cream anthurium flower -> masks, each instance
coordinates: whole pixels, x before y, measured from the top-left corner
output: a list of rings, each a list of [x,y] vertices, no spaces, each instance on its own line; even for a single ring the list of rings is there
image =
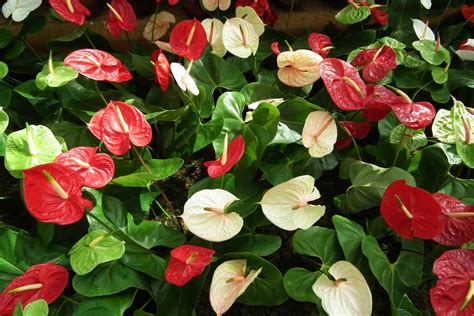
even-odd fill
[[[321,158],[331,153],[337,140],[337,127],[334,119],[327,111],[316,111],[310,113],[306,119],[302,133],[302,142],[305,147],[309,149],[309,153],[312,157]]]
[[[235,212],[225,213],[225,208],[233,202],[239,199],[229,192],[221,189],[205,189],[194,194],[184,205],[184,211],[181,216],[184,222],[190,231],[198,237],[202,239],[214,242],[220,242],[230,239],[239,233],[243,226],[243,220],[241,216]]]
[[[420,0],[420,1],[424,8],[428,9],[428,10],[430,9],[432,5],[432,1],[430,0]]]
[[[188,71],[184,68],[184,66],[178,63],[171,63],[170,67],[173,75],[179,87],[184,91],[188,91],[192,94],[196,96],[199,95],[199,90],[194,80],[190,75]],[[188,66],[188,70],[192,64],[190,62],[190,66]]]
[[[272,98],[270,99],[265,99],[253,102],[247,106],[249,109],[254,110],[261,104],[264,103],[268,103],[276,107],[283,103],[285,100],[282,98]]]
[[[172,48],[169,42],[159,41],[160,40],[154,42],[154,43],[156,46],[164,51],[174,54],[176,54]]]
[[[221,315],[228,311],[238,297],[244,293],[245,291],[258,276],[263,268],[252,270],[246,275],[246,270],[247,260],[241,259],[243,260],[233,260],[227,261],[219,265],[214,272],[211,283],[209,296],[211,305],[214,311],[217,315]]]
[[[5,18],[12,16],[12,20],[16,22],[20,22],[24,20],[29,14],[31,12],[37,9],[41,4],[43,0],[7,0],[2,7],[2,12]]]
[[[144,38],[152,42],[156,41],[162,37],[166,34],[169,28],[170,24],[177,23],[174,15],[166,11],[161,11],[152,15],[145,26],[143,34]]]
[[[218,7],[219,9],[219,10],[223,11],[227,10],[230,6],[231,2],[231,0],[202,0],[202,3],[205,9],[209,11],[215,11]]]
[[[419,40],[436,40],[434,32],[429,28],[428,23],[424,23],[424,22],[418,19],[412,19],[413,23],[413,28]]]
[[[294,51],[286,51],[279,54],[277,58],[278,72],[278,77],[280,81],[289,86],[294,87],[302,87],[313,83],[320,78],[319,64],[323,59],[320,55],[310,50],[302,49]]]
[[[235,17],[230,19],[225,22],[223,30],[223,40],[224,46],[229,52],[238,57],[243,58],[247,58],[252,55],[255,55],[258,49],[259,43],[259,38],[252,24],[240,18]]]
[[[268,220],[278,227],[285,230],[292,231],[299,228],[306,229],[310,227],[324,215],[325,211],[325,206],[308,204],[308,202],[321,198],[319,191],[314,187],[315,180],[312,176],[304,175],[292,179],[286,182],[280,184],[272,188],[265,193],[260,203],[264,214]]]
[[[323,308],[330,316],[349,315],[366,316],[370,316],[372,311],[372,296],[368,285],[364,277],[356,267],[349,262],[345,261],[338,261],[331,266],[328,271],[330,275],[334,277],[334,281],[329,279],[325,274],[321,275],[312,286],[314,293],[321,299]]]
[[[253,25],[254,29],[258,36],[260,36],[264,33],[265,29],[265,25],[261,19],[253,8],[249,6],[241,7],[243,6],[240,6],[236,7],[236,17],[241,18]]]
[[[212,49],[212,53],[220,57],[222,57],[228,52],[224,46],[223,39],[223,30],[224,24],[220,20],[213,18],[215,19],[204,19],[201,23],[205,30],[206,31],[207,39]]]

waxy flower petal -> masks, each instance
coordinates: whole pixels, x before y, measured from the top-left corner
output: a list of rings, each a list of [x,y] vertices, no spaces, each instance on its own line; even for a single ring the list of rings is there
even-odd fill
[[[383,26],[387,25],[389,21],[389,17],[388,13],[380,9],[380,8],[379,8],[374,7],[370,8],[371,15],[377,23],[378,23]]]
[[[248,6],[242,7],[243,6],[240,6],[236,7],[236,17],[241,18],[253,25],[254,29],[258,36],[260,36],[264,33],[265,29],[265,25],[261,19],[252,7]]]
[[[370,84],[366,86],[367,99],[366,97],[365,102],[365,108],[361,110],[364,114],[366,120],[371,121],[378,121],[384,119],[392,110],[391,105],[396,104],[401,102],[401,97],[396,94],[392,91],[388,89],[381,85],[374,85]]]
[[[190,75],[186,69],[185,70],[184,66],[178,63],[171,63],[171,71],[176,82],[181,89],[181,90],[185,92],[188,91],[192,94],[196,96],[199,95],[199,90],[194,80]]]
[[[49,0],[49,3],[54,10],[65,20],[78,25],[82,25],[84,22],[86,17],[90,16],[91,14],[88,8],[83,5],[79,0]]]
[[[278,185],[272,188],[265,193],[260,203],[264,214],[268,220],[278,227],[285,230],[292,231],[299,228],[306,229],[310,227],[324,215],[325,211],[325,206],[319,205],[314,205],[307,203],[321,198],[319,191],[314,185],[315,180],[312,176],[307,175],[294,178]]]
[[[309,50],[302,49],[300,50],[283,52],[277,56],[278,73],[278,77],[280,81],[289,86],[296,87],[302,87],[313,83],[320,78],[320,64],[323,59],[321,56],[314,52]]]
[[[185,58],[189,60],[196,60],[200,58],[206,47],[207,42],[206,37],[206,33],[203,27],[200,22],[194,19],[195,20],[189,20],[183,21],[177,24],[173,29],[170,35],[170,44],[173,50],[176,54]]]
[[[434,33],[428,25],[428,24],[418,19],[412,19],[413,24],[413,28],[419,40],[436,40],[435,34]]]
[[[158,48],[153,55],[152,60],[154,67],[155,78],[155,82],[159,83],[160,86],[163,92],[165,92],[168,90],[171,80],[171,68],[167,58],[165,54]]]
[[[461,12],[464,18],[469,21],[469,22],[474,23],[474,5],[463,4],[461,7]]]
[[[423,6],[424,8],[428,10],[430,9],[432,5],[432,1],[430,0],[420,0],[420,2]]]
[[[227,173],[241,159],[244,153],[245,149],[245,142],[242,136],[238,135],[232,141],[228,146],[228,150],[224,144],[224,150],[227,152],[219,156],[217,160],[210,161],[204,162],[204,165],[207,169],[208,174],[212,178],[217,178]],[[227,135],[225,141],[227,143]]]
[[[442,215],[442,210],[438,202],[425,190],[407,185],[404,180],[396,180],[385,191],[382,199],[380,208],[381,214],[388,226],[405,239],[411,239],[415,237],[422,239],[431,239],[441,233],[444,227],[444,219]]]
[[[126,32],[131,32],[135,30],[137,25],[137,19],[133,8],[130,3],[126,0],[112,0],[110,4],[106,3],[109,8],[109,14],[107,23],[107,27],[109,31],[112,35],[117,37],[120,36],[122,30]]]
[[[231,0],[202,0],[202,3],[205,9],[209,11],[214,11],[218,8],[222,11],[228,10],[231,4]]]
[[[308,43],[312,51],[318,54],[323,58],[325,58],[328,56],[333,45],[332,41],[330,37],[326,35],[314,32],[308,36]]]
[[[248,22],[240,18],[235,17],[227,20],[224,25],[223,32],[223,38],[224,46],[229,52],[238,57],[243,58],[247,58],[252,55],[255,55],[258,49],[259,43],[259,37],[255,31],[254,26]]]
[[[459,44],[459,45],[456,51],[456,53],[462,60],[469,61],[474,61],[474,39],[468,39]]]
[[[156,41],[164,36],[167,32],[169,28],[170,24],[176,24],[176,19],[174,15],[166,11],[161,11],[152,15],[145,26],[143,33],[144,38],[152,42]]]
[[[345,147],[349,146],[353,138],[359,139],[363,139],[370,133],[371,127],[369,123],[367,122],[344,121],[343,121],[340,121],[339,124],[344,130],[348,136],[336,142],[336,148],[341,149],[345,148]]]
[[[266,14],[264,13],[271,9],[270,8],[268,1],[269,0],[237,0],[235,5],[236,7],[243,6],[249,6],[253,8],[259,16]]]
[[[29,13],[37,9],[41,4],[43,0],[7,0],[2,7],[2,13],[7,20],[12,15],[12,20],[16,22],[20,22],[27,18]]]
[[[252,270],[246,275],[246,270],[247,260],[230,260],[219,265],[214,272],[211,283],[209,297],[212,308],[217,315],[221,315],[227,312],[240,295],[242,295],[245,291],[258,276],[263,268]]]
[[[212,53],[222,58],[227,52],[227,50],[224,46],[223,39],[223,30],[224,24],[220,20],[216,19],[206,19],[202,21],[202,25],[206,31],[207,39],[212,49]]]
[[[221,189],[205,189],[194,194],[184,205],[184,211],[181,216],[187,228],[198,237],[205,240],[216,242],[224,241],[230,239],[239,233],[243,226],[243,220],[237,212],[225,213],[225,208],[239,199],[229,192]]]
[[[397,67],[397,59],[395,51],[391,47],[387,46],[383,46],[379,48],[366,49],[362,51],[352,60],[351,64],[355,66],[363,66],[362,75],[364,79],[369,82],[375,82],[379,81],[383,79],[387,76],[389,72]]]
[[[0,315],[12,315],[17,303],[21,303],[22,306],[26,306],[29,303],[41,299],[45,300],[49,304],[55,301],[62,293],[68,284],[69,276],[67,269],[54,263],[44,263],[35,265],[31,267],[22,275],[15,278],[8,284],[0,295]]]
[[[324,311],[331,316],[346,315],[351,315],[370,316],[372,312],[372,297],[370,289],[364,277],[358,269],[348,261],[338,261],[331,266],[328,271],[330,275],[334,278],[334,281],[330,279],[323,273],[312,286],[313,291],[321,300]]]
[[[189,282],[193,278],[199,276],[204,271],[205,267],[211,263],[211,259],[215,252],[214,250],[202,247],[190,245],[183,245],[174,249],[170,252],[171,257],[165,272],[165,278],[167,282],[178,286],[182,286]]]
[[[75,172],[82,177],[84,186],[92,188],[100,188],[108,184],[113,178],[115,167],[114,163],[111,157],[104,153],[96,153],[98,147],[76,147],[65,153],[61,154],[56,158],[55,162],[67,167]]]
[[[403,102],[395,104],[391,104],[392,109],[398,119],[402,124],[411,129],[416,130],[424,128],[431,124],[436,115],[436,111],[434,107],[431,103],[427,102],[418,102],[408,103],[407,101],[403,101]]]
[[[304,146],[309,149],[309,153],[312,157],[321,158],[331,153],[337,140],[337,126],[333,117],[327,111],[316,111],[310,113],[306,119],[305,122],[302,133],[302,141]]]

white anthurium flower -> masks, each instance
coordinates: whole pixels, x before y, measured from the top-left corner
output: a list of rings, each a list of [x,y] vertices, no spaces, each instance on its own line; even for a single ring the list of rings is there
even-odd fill
[[[420,0],[420,1],[424,8],[426,8],[428,10],[430,9],[432,5],[432,1],[430,0]]]
[[[43,0],[7,0],[2,7],[2,12],[5,18],[12,16],[13,21],[20,22],[24,20],[29,14],[31,12],[37,9],[41,4]]]
[[[213,18],[215,19],[204,19],[201,23],[206,32],[207,39],[212,49],[212,53],[222,58],[227,52],[227,50],[224,46],[223,37],[223,30],[224,24],[220,20]]]
[[[321,299],[323,308],[330,316],[349,315],[366,316],[370,316],[372,311],[372,297],[370,289],[364,277],[358,269],[348,261],[338,261],[331,266],[328,271],[330,275],[334,277],[334,281],[329,279],[325,274],[321,275],[312,286],[314,293]]]
[[[435,34],[434,33],[428,25],[428,24],[418,19],[412,19],[413,23],[413,28],[419,40],[436,40]]]
[[[321,197],[319,192],[314,185],[315,179],[311,176],[305,175],[291,179],[272,188],[265,193],[260,203],[264,214],[268,220],[278,227],[285,230],[292,231],[299,228],[306,229],[310,227],[324,215],[325,211],[325,206],[308,204],[308,202],[319,199]]]
[[[221,315],[228,311],[238,297],[244,293],[245,291],[258,276],[263,268],[252,270],[246,275],[246,270],[247,260],[240,259],[238,260],[233,260],[227,261],[219,265],[214,272],[211,283],[209,296],[211,305],[214,311],[217,315]]]
[[[310,113],[306,119],[302,133],[302,142],[305,147],[309,149],[309,154],[313,157],[320,158],[329,154],[334,150],[334,146],[337,140],[337,126],[333,117],[327,111],[316,111]]]
[[[230,239],[239,233],[243,226],[243,220],[241,216],[235,212],[226,213],[224,209],[239,198],[229,192],[221,189],[205,189],[194,194],[184,205],[184,211],[181,216],[185,224],[193,234],[202,239],[214,242],[220,242]]]
[[[265,25],[261,19],[253,8],[249,6],[241,7],[243,6],[240,6],[236,7],[236,17],[241,18],[253,25],[254,29],[258,36],[260,36],[264,33],[265,29]]]
[[[474,61],[474,39],[468,39],[466,42],[459,46],[457,50],[456,49],[456,54],[464,61]]]
[[[171,69],[172,74],[176,81],[178,85],[184,92],[187,91],[196,96],[199,95],[199,90],[194,80],[190,75],[188,71],[184,68],[184,66],[179,63],[171,63],[170,67]],[[191,65],[191,62],[189,67],[188,65],[189,69]]]
[[[174,15],[166,11],[161,11],[152,15],[145,26],[143,34],[144,38],[152,42],[156,41],[162,37],[166,34],[169,28],[170,24],[177,23]]]
[[[271,98],[269,99],[265,99],[253,102],[247,106],[249,109],[254,110],[261,104],[264,103],[268,103],[276,107],[283,103],[285,100],[282,98]]]
[[[319,67],[320,63],[323,59],[320,55],[310,50],[301,49],[294,51],[286,51],[279,54],[277,58],[277,64],[279,69],[277,74],[280,81],[289,86],[294,87],[302,87],[313,83],[320,78],[320,72]]]
[[[259,37],[255,31],[253,25],[246,21],[240,18],[235,17],[230,19],[225,22],[223,30],[223,38],[224,46],[229,52],[238,57],[243,58],[247,58],[252,55],[255,55],[258,49],[259,43]]]
[[[222,11],[228,10],[231,4],[231,0],[202,0],[202,3],[205,9],[209,11],[214,11],[218,8]]]

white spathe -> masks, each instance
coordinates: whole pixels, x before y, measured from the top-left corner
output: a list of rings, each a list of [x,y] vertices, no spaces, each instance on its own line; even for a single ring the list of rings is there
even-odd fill
[[[457,51],[456,49],[456,53],[459,57],[461,59],[464,61],[474,61],[474,50],[464,49],[458,49]],[[474,48],[474,39],[468,39],[466,43],[462,46],[469,46]]]
[[[239,199],[231,193],[221,189],[206,189],[195,193],[184,205],[184,211],[181,216],[185,224],[190,231],[198,237],[202,239],[214,242],[219,242],[231,239],[239,233],[243,226],[243,220],[241,216],[235,212],[225,213],[225,208],[233,202]]]
[[[186,70],[183,65],[182,65],[178,63],[171,63],[170,67],[173,75],[178,85],[184,92],[187,91],[196,96],[199,95],[199,90],[194,80]]]
[[[223,40],[225,48],[232,54],[238,57],[243,58],[247,58],[252,55],[255,55],[258,49],[259,43],[259,37],[255,31],[254,26],[248,22],[240,18],[235,17],[230,19],[225,22],[223,30]]]
[[[214,311],[217,315],[221,315],[229,310],[238,297],[244,293],[245,291],[258,276],[263,268],[252,270],[246,276],[246,270],[247,260],[243,259],[233,260],[227,261],[219,265],[214,272],[211,283],[209,296],[211,305]]]
[[[320,78],[320,71],[319,67],[320,63],[323,59],[320,55],[310,50],[302,49],[294,51],[286,51],[279,54],[277,58],[278,72],[278,77],[280,81],[289,86],[294,87],[302,87],[313,83]]]
[[[236,17],[241,18],[253,25],[254,29],[258,36],[260,36],[264,33],[265,29],[265,25],[261,19],[253,8],[249,6],[241,7],[243,6],[240,6],[236,7]]]
[[[38,8],[41,4],[43,0],[7,0],[2,7],[2,12],[5,18],[12,16],[12,20],[16,22],[20,22],[24,20],[30,13]]]
[[[432,1],[430,0],[420,0],[420,1],[424,8],[428,9],[428,10],[430,9],[432,5]]]
[[[209,11],[215,11],[218,7],[219,9],[219,10],[223,11],[227,10],[230,6],[231,4],[231,0],[202,0],[202,3],[205,9]]]
[[[305,175],[291,179],[272,188],[265,193],[260,203],[264,214],[268,220],[278,227],[285,230],[292,231],[299,228],[306,229],[310,227],[324,215],[325,211],[325,206],[308,204],[308,202],[319,199],[321,197],[319,192],[314,185],[315,179],[311,176]]]
[[[144,38],[152,42],[156,41],[162,37],[166,34],[169,28],[170,24],[177,23],[174,15],[166,11],[161,11],[152,15],[145,26],[143,34]]]
[[[337,126],[333,117],[327,111],[316,111],[310,113],[306,119],[305,122],[302,133],[302,142],[305,147],[309,149],[309,154],[313,157],[320,158],[329,154],[334,150],[334,146],[337,140]]]
[[[209,19],[209,18],[202,21],[201,23],[206,32],[207,39],[212,49],[211,53],[212,53],[222,58],[227,52],[227,50],[224,45],[223,38],[223,30],[224,24],[220,20],[216,19]]]
[[[252,103],[247,106],[249,109],[254,110],[261,104],[264,103],[268,103],[276,107],[283,103],[285,100],[282,98],[271,98],[269,99],[263,99]]]
[[[349,315],[366,316],[370,316],[372,311],[372,297],[370,289],[364,277],[356,267],[349,262],[345,261],[338,261],[331,266],[328,271],[335,281],[331,280],[324,274],[320,276],[312,286],[314,293],[321,299],[323,308],[330,316]]]
[[[428,25],[422,21],[418,19],[412,19],[413,24],[413,28],[419,40],[436,40],[435,34],[434,33]]]

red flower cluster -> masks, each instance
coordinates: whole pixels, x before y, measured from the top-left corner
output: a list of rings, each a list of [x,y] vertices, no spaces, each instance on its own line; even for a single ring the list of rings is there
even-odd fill
[[[183,21],[175,25],[170,35],[170,43],[171,47],[176,54],[189,60],[196,60],[200,58],[206,47],[207,43],[207,36],[205,30],[199,21],[195,19]]]
[[[107,5],[110,9],[107,23],[107,27],[109,31],[112,35],[117,37],[120,36],[122,29],[126,32],[131,32],[135,30],[137,23],[137,19],[133,8],[127,0],[112,0],[110,4],[108,2]]]
[[[201,274],[206,266],[210,264],[212,257],[216,251],[198,246],[187,245],[183,245],[176,248],[171,251],[171,257],[165,272],[165,278],[167,282],[178,286],[182,286],[189,282],[193,278]]]
[[[16,305],[19,302],[24,306],[31,302],[41,299],[45,300],[49,304],[53,302],[62,294],[68,283],[69,276],[68,272],[64,267],[51,263],[45,263],[32,266],[22,275],[12,280],[3,291],[0,295],[0,315],[12,315]]]
[[[341,149],[345,148],[351,144],[353,138],[359,139],[363,139],[370,133],[371,127],[369,123],[367,122],[343,121],[339,121],[339,125],[343,128],[347,135],[348,136],[337,141],[335,145],[336,149]]]
[[[204,162],[204,165],[207,169],[208,175],[212,178],[217,178],[227,173],[241,159],[244,153],[245,149],[245,142],[242,136],[239,135],[233,139],[233,141],[227,146],[227,134],[225,135],[224,143],[223,154],[216,160]]]
[[[170,76],[171,71],[169,62],[165,55],[160,48],[153,52],[151,59],[152,63],[154,67],[155,78],[155,82],[159,84],[163,92],[167,91],[169,87],[171,79],[171,74]]]
[[[266,25],[273,26],[276,21],[277,21],[278,17],[275,11],[271,9],[268,0],[237,0],[235,5],[236,7],[241,6],[249,6],[253,8],[256,12],[257,14],[262,20]]]
[[[315,33],[311,33],[308,37],[308,43],[312,51],[318,54],[322,57],[325,58],[329,55],[330,51],[333,47],[332,45],[333,45],[332,41],[330,37],[326,35],[314,32]]]
[[[48,0],[51,6],[57,14],[61,16],[65,20],[78,25],[82,25],[84,22],[86,17],[91,15],[91,14],[87,7],[81,4],[80,0]]]

